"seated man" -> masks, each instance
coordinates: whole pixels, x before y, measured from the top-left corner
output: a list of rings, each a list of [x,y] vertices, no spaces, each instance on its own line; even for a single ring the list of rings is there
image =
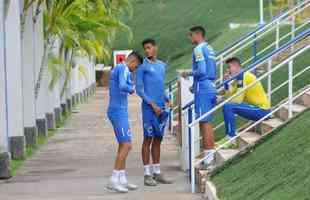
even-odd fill
[[[236,120],[235,114],[249,120],[256,121],[262,118],[270,113],[271,104],[261,83],[262,82],[258,82],[247,89],[239,95],[231,100],[231,102],[227,103],[223,106],[223,111],[226,130],[226,139],[230,139],[236,136]],[[225,96],[231,97],[238,93],[241,90],[256,81],[256,76],[250,72],[244,72],[236,77],[235,79],[224,85],[225,91]],[[241,67],[240,60],[234,57],[227,60],[226,63],[228,67],[227,73],[225,75],[225,79],[228,79],[240,73],[241,71]]]

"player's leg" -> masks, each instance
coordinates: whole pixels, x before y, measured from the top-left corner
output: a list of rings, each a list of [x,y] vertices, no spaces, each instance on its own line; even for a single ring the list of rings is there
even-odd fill
[[[236,114],[244,118],[249,120],[256,121],[264,117],[271,112],[269,111],[271,110],[266,110],[256,106],[245,103],[242,103],[237,106],[236,105],[235,112]]]
[[[201,135],[202,133],[203,140],[204,154],[206,158],[204,164],[209,165],[213,163],[214,159],[215,144],[214,143],[214,134],[213,127],[211,122],[213,118],[213,114],[211,114],[200,120],[199,124]],[[198,118],[211,110],[216,104],[216,95],[210,94],[196,94],[195,97],[195,106],[196,118]]]
[[[153,175],[156,182],[164,184],[171,184],[172,182],[172,181],[166,178],[162,172],[160,166],[160,165],[161,145],[163,136],[160,136],[163,134],[159,134],[161,135],[159,136],[154,137],[154,140],[152,146],[152,150],[153,168]]]
[[[114,129],[115,135],[119,144],[117,153],[113,172],[111,177],[110,180],[109,188],[114,190],[118,192],[124,193],[128,192],[128,189],[135,189],[139,188],[135,185],[131,184],[128,183],[125,169],[126,167],[126,160],[129,153],[132,147],[131,140],[131,135],[132,137],[129,127],[128,119],[127,117],[123,117],[119,115],[116,116],[110,115],[109,118],[112,123]]]
[[[235,103],[226,103],[223,107],[223,113],[225,125],[226,134],[227,138],[232,138],[236,136],[236,129],[235,108],[239,105]]]
[[[237,104],[235,103],[228,103],[223,106],[224,122],[225,120],[226,133],[229,137],[233,137],[236,136],[236,121],[235,116],[236,114],[246,119],[253,120],[251,121],[256,121],[260,119],[270,113],[270,110],[265,110],[253,105],[248,104],[244,103]]]
[[[157,184],[152,175],[150,159],[151,157],[151,147],[153,142],[154,132],[154,128],[152,124],[152,121],[153,111],[151,108],[147,107],[142,107],[143,128],[144,136],[142,147],[142,152],[141,150],[143,164],[144,166],[144,184],[147,186],[156,186]]]

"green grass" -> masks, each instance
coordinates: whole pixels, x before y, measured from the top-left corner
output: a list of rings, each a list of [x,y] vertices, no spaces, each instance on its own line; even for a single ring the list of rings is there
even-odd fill
[[[264,199],[269,200],[296,200],[309,199],[310,195],[310,159],[308,159],[310,154],[310,139],[309,135],[310,123],[310,109],[299,116],[289,124],[276,131],[276,133],[254,149],[254,151],[241,158],[237,159],[229,166],[215,175],[212,179],[217,187],[220,199],[225,200],[237,200],[241,199],[246,200]]]
[[[137,0],[134,4],[134,15],[132,19],[127,22],[132,29],[134,36],[133,42],[129,43],[123,33],[120,33],[115,45],[114,49],[136,49],[141,50],[141,41],[148,37],[153,37],[159,42],[160,50],[160,58],[169,63],[167,77],[167,81],[176,75],[176,69],[185,68],[189,68],[191,63],[191,51],[192,47],[187,38],[187,33],[189,28],[195,25],[202,25],[207,28],[207,39],[214,47],[218,51],[231,42],[236,39],[243,33],[249,30],[249,28],[243,28],[232,30],[228,27],[230,22],[241,23],[254,23],[258,22],[258,1],[254,0],[240,0],[237,2],[230,0],[221,0],[221,2],[214,0],[151,0]]]

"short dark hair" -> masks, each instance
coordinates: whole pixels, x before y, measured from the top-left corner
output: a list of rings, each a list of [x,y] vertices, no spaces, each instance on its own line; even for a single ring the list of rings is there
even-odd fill
[[[138,60],[139,64],[142,64],[143,60],[143,57],[139,54],[140,53],[136,51],[132,51],[128,56],[128,57],[132,56],[136,58]]]
[[[203,26],[195,26],[191,28],[190,27],[190,32],[197,32],[201,33],[204,38],[206,34],[206,32],[205,28],[201,27]]]
[[[155,40],[151,38],[148,38],[142,41],[142,46],[146,45],[147,44],[153,44],[151,45],[156,46],[156,41]]]
[[[230,57],[232,58],[228,58],[225,62],[226,64],[233,63],[239,63],[237,64],[241,65],[241,62],[239,58],[235,57]]]

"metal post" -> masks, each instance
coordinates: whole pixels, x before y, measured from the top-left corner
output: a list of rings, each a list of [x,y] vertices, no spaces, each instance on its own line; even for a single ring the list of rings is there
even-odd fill
[[[276,29],[276,49],[280,48],[279,47],[279,43],[280,33],[280,23],[278,19],[276,25],[277,26]]]
[[[272,76],[270,73],[268,76],[268,97],[270,102],[271,102],[271,98],[272,94],[271,95],[272,89]],[[268,64],[268,71],[269,73],[272,68],[272,59],[269,59]]]
[[[191,191],[193,193],[195,193],[195,169],[194,162],[195,158],[194,149],[194,128],[192,127],[188,127],[189,139],[189,165],[190,173]],[[189,107],[188,110],[188,125],[192,123],[193,119],[193,111],[192,107]]]
[[[295,19],[295,15],[293,15],[292,18],[291,33],[291,39],[294,39],[295,37],[296,26]],[[291,50],[293,53],[294,49],[294,45],[291,46]]]
[[[171,101],[171,109],[172,107],[169,117],[169,124],[168,128],[169,128],[171,135],[173,130],[172,124],[173,118],[173,97],[172,84],[170,83],[168,88],[170,101]]]
[[[264,7],[263,0],[260,0],[259,5],[260,20],[260,22],[259,22],[261,25],[265,23],[264,20]]]
[[[254,40],[252,48],[253,54],[253,58],[252,62],[254,63],[257,59],[257,43],[256,34],[254,34],[253,38],[254,36]],[[256,74],[257,70],[255,69],[254,73]]]
[[[223,67],[224,69],[224,57],[225,56],[221,55],[220,60],[220,83],[224,82],[223,81],[223,77],[224,71]]]
[[[291,118],[293,117],[292,104],[293,106],[292,98],[293,100],[293,60],[291,60],[290,62],[289,60],[288,67],[288,73],[289,71],[288,78],[288,85],[289,83],[288,90],[288,98],[289,96],[288,105],[288,117]]]

